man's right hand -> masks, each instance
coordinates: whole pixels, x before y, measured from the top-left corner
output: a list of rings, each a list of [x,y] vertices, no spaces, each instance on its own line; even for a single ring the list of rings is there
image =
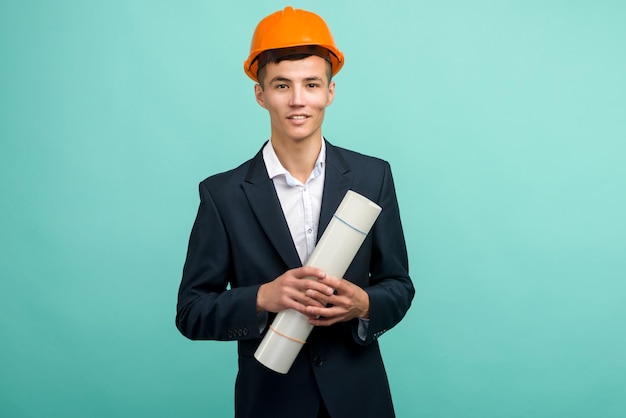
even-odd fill
[[[332,295],[334,290],[328,286],[320,283],[316,280],[326,277],[326,273],[322,270],[314,267],[306,266],[286,271],[286,272],[272,281],[261,285],[257,294],[257,312],[262,312],[264,311],[277,313],[286,309],[293,309],[307,316],[306,311],[306,306],[325,307],[323,303],[304,294],[309,288],[328,296]]]

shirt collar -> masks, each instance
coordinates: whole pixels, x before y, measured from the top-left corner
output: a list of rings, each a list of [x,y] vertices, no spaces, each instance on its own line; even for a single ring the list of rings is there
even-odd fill
[[[289,185],[294,182],[299,182],[283,167],[278,158],[273,147],[270,139],[263,148],[263,157],[268,175],[272,179],[279,176],[284,175]],[[322,136],[322,145],[313,170],[309,178],[310,179],[317,177],[323,173],[326,154],[326,147],[324,138]]]

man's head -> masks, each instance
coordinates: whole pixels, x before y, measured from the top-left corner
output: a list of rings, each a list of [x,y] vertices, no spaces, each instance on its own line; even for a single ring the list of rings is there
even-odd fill
[[[257,103],[269,112],[271,127],[271,137],[275,147],[289,143],[303,143],[309,140],[318,141],[321,137],[321,130],[326,108],[332,103],[334,97],[335,83],[329,79],[329,63],[321,57],[314,55],[309,55],[300,59],[286,59],[279,62],[271,62],[264,66],[260,72],[260,83],[255,85],[255,96]]]
[[[275,147],[291,143],[306,143],[310,140],[314,142],[321,140],[321,130],[326,108],[333,102],[335,86],[332,76],[340,70],[344,62],[343,54],[336,46],[326,23],[316,14],[302,10],[289,7],[265,17],[258,25],[254,33],[249,56],[244,65],[244,70],[251,79],[258,82],[255,86],[255,96],[258,103],[269,112],[271,127],[271,138]]]
[[[284,10],[276,12],[264,18],[257,26],[252,39],[249,58],[244,62],[244,70],[251,79],[258,82],[263,74],[263,67],[270,63],[276,63],[286,60],[293,60],[302,59],[312,55],[319,56],[329,62],[330,72],[328,80],[340,70],[344,63],[344,55],[336,46],[329,28],[321,17],[311,12],[286,6]]]

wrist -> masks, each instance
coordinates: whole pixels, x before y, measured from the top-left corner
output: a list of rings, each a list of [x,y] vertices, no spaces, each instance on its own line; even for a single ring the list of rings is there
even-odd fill
[[[358,317],[361,319],[369,319],[370,315],[370,311],[369,296],[363,289],[362,292],[362,297],[359,305],[360,313]]]
[[[263,299],[265,284],[264,284],[260,286],[257,292],[256,303],[256,310],[257,314],[267,311],[264,307]]]

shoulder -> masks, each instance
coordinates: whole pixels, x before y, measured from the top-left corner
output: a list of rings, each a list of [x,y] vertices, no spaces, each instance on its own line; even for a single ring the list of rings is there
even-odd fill
[[[377,165],[388,165],[388,162],[378,157],[368,155],[355,151],[339,147],[334,147],[343,155],[347,158],[357,161]]]
[[[383,197],[395,193],[393,179],[390,165],[386,160],[339,147],[332,146],[328,148],[327,157],[327,175],[331,176],[335,179],[343,178],[348,179],[351,189],[375,202],[380,202]]]
[[[347,169],[352,170],[358,173],[369,173],[374,176],[379,175],[386,171],[390,171],[390,165],[386,160],[376,157],[368,155],[352,150],[332,145],[328,144],[327,159],[328,163],[331,164],[344,165]]]
[[[230,170],[212,175],[204,179],[200,184],[211,189],[223,186],[230,186],[236,183],[240,183],[244,181],[249,168],[252,163],[252,159],[243,163],[237,167]]]
[[[213,202],[217,206],[226,208],[230,205],[239,204],[244,197],[242,184],[245,182],[251,166],[255,163],[253,158],[230,170],[212,175],[200,182],[199,187],[199,192],[202,199],[207,199]]]

